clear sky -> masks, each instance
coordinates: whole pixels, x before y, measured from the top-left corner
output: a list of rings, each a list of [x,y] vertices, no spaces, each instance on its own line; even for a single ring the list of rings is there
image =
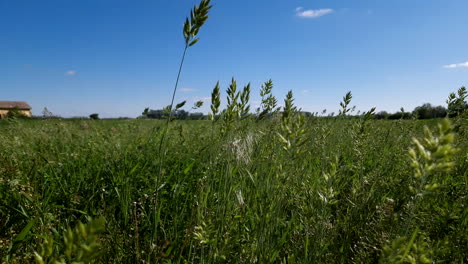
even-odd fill
[[[210,92],[219,79],[224,91],[234,76],[240,85],[252,83],[252,108],[258,104],[260,84],[271,78],[275,83],[274,93],[281,103],[289,88],[293,90],[297,105],[308,111],[336,111],[343,95],[348,91],[352,91],[357,109],[366,110],[374,106],[379,110],[395,111],[402,107],[409,110],[426,102],[444,106],[447,95],[461,86],[468,86],[468,0],[214,0],[210,18],[200,32],[201,41],[189,49],[177,96],[177,102],[187,99],[189,105],[198,100],[207,100],[202,110],[208,111]],[[182,32],[183,22],[197,0],[0,0],[0,100],[20,100],[29,102],[33,108],[33,114],[40,115],[44,107],[61,116],[87,116],[95,111],[104,117],[138,116],[146,106],[156,110],[169,104],[184,43]]]

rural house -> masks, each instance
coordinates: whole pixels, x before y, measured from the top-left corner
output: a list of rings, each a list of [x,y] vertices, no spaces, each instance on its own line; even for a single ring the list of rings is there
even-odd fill
[[[25,102],[17,101],[0,101],[0,119],[1,119],[5,118],[10,111],[15,110],[24,115],[30,117],[32,116],[31,111],[31,106]]]

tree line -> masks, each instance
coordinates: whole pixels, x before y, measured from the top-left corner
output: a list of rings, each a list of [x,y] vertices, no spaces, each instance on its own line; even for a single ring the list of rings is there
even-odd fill
[[[448,107],[440,106],[434,106],[429,103],[424,104],[415,108],[412,112],[406,112],[402,107],[399,112],[393,113],[389,113],[385,111],[381,111],[375,115],[375,119],[409,119],[413,118],[420,119],[431,119],[436,118],[455,117],[468,110],[468,104],[466,100],[468,93],[465,87],[460,87],[456,93],[451,93],[446,101]]]
[[[207,115],[206,115],[201,112],[199,112],[191,113],[185,110],[180,109],[174,110],[172,110],[172,114],[166,109],[160,109],[154,110],[147,108],[143,111],[143,112],[140,118],[157,119],[166,119],[170,117],[170,116],[175,119],[182,120],[202,120],[207,119]]]

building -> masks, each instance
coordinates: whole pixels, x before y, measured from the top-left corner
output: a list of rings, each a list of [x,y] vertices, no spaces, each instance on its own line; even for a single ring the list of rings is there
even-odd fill
[[[5,118],[10,111],[18,111],[19,113],[28,117],[32,117],[31,110],[31,106],[25,102],[17,101],[0,101],[0,119],[1,119]]]

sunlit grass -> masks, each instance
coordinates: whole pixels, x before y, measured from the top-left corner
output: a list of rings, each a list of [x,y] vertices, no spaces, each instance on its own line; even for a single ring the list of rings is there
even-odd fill
[[[67,229],[93,218],[105,217],[105,231],[100,234],[101,253],[95,260],[100,263],[162,262],[231,263],[274,262],[321,263],[362,262],[372,263],[384,257],[388,260],[416,256],[451,262],[466,260],[468,235],[466,219],[467,171],[467,138],[461,136],[468,128],[463,121],[455,133],[453,147],[460,150],[442,162],[451,162],[451,170],[431,171],[430,182],[421,185],[414,168],[414,160],[426,161],[408,153],[414,137],[424,141],[424,124],[435,130],[439,121],[367,121],[362,131],[361,120],[309,118],[304,121],[298,143],[285,144],[295,133],[285,133],[287,124],[296,129],[291,123],[268,120],[259,123],[250,119],[233,123],[230,132],[221,133],[221,123],[173,121],[168,135],[166,159],[160,176],[157,152],[161,127],[165,122],[145,120],[64,121],[59,120],[3,121],[0,126],[0,255],[19,263],[34,262],[34,252],[39,252],[47,237],[53,240],[54,250],[52,256],[65,256],[63,237]],[[423,249],[404,251],[411,241],[422,245]],[[154,189],[157,177],[161,177],[159,186]],[[418,238],[410,241],[416,229]],[[156,194],[159,199],[154,207]]]

